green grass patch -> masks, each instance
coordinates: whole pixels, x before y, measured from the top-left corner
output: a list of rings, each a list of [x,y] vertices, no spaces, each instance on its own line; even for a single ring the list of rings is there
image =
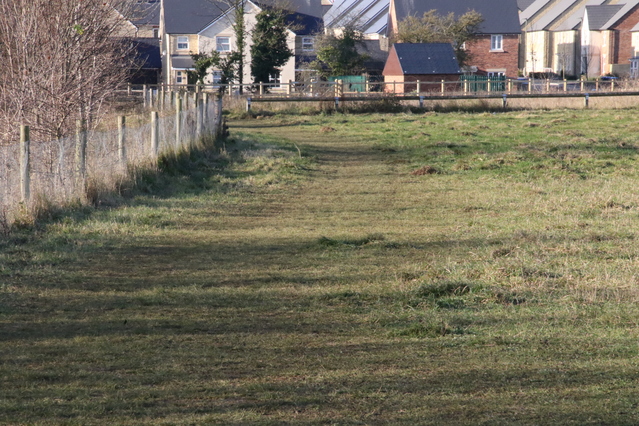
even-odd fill
[[[164,159],[157,171],[137,170],[136,181],[106,203],[51,212],[34,225],[27,223],[1,235],[0,248],[0,423],[5,424],[511,424],[638,424],[638,227],[636,109],[609,111],[537,111],[494,113],[439,113],[272,115],[230,122],[231,136],[213,148]]]

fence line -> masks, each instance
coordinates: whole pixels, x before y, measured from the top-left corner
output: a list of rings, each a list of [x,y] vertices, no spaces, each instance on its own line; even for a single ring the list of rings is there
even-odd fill
[[[175,108],[175,114],[164,114],[160,118],[157,111],[149,111],[147,117],[140,123],[134,126],[128,126],[125,117],[118,117],[112,129],[104,131],[86,131],[80,122],[77,135],[50,141],[30,141],[28,127],[21,127],[21,142],[0,147],[0,220],[13,221],[20,205],[28,207],[40,199],[46,199],[47,203],[58,205],[87,197],[87,188],[108,188],[125,178],[131,167],[156,164],[159,156],[191,149],[201,138],[218,136],[222,128],[222,100],[212,101],[212,97],[200,94],[189,103],[190,109]]]
[[[126,90],[129,95],[141,96],[146,105],[162,105],[165,94],[174,91],[184,91],[188,93],[209,92],[219,92],[237,95],[241,92],[245,95],[257,99],[273,97],[316,97],[320,98],[358,96],[377,96],[381,93],[412,96],[475,95],[516,94],[579,93],[638,91],[639,85],[637,80],[612,79],[600,78],[593,80],[580,79],[582,80],[524,78],[512,79],[489,77],[482,79],[472,79],[467,76],[453,81],[442,80],[432,81],[413,80],[409,81],[379,81],[367,79],[355,81],[337,79],[333,81],[292,81],[276,83],[243,84],[153,85],[129,86]]]

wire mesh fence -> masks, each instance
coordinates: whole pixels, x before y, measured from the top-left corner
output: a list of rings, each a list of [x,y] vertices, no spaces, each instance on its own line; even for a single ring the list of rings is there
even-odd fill
[[[202,139],[220,134],[222,114],[221,101],[196,103],[186,110],[165,111],[160,118],[156,112],[149,112],[146,118],[127,124],[121,129],[116,128],[100,131],[84,131],[70,137],[51,141],[29,141],[28,198],[24,200],[24,176],[21,172],[20,154],[21,146],[16,143],[0,147],[0,222],[12,223],[19,208],[28,208],[39,202],[45,202],[49,205],[59,205],[76,200],[85,200],[87,196],[87,186],[112,189],[116,183],[127,177],[128,171],[137,166],[154,166],[160,156],[190,150]],[[85,155],[79,155],[79,148],[82,140],[86,141]]]

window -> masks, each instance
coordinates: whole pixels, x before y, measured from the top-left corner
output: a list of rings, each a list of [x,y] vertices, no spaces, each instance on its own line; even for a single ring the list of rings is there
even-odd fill
[[[269,75],[269,83],[274,85],[271,87],[280,87],[281,81],[281,76],[279,72],[275,73],[277,74],[273,74]]]
[[[153,28],[153,38],[159,38],[159,29],[157,28]]]
[[[504,71],[500,70],[490,70],[488,71],[487,72],[487,76],[490,77],[504,77],[505,75],[505,69]]]
[[[216,37],[216,50],[219,52],[230,52],[231,50],[230,41],[230,37]]]
[[[503,51],[503,35],[491,35],[491,51]]]
[[[630,77],[633,78],[637,78],[639,75],[639,58],[635,57],[630,59]]]
[[[313,51],[314,49],[314,39],[311,37],[303,37],[302,40],[302,50],[305,51]]]
[[[223,75],[222,72],[223,71],[213,71],[213,76],[212,80],[213,84],[221,84]]]
[[[176,74],[176,83],[178,84],[182,84],[183,82],[183,75],[182,71],[177,71]]]
[[[177,49],[180,50],[188,50],[189,48],[189,38],[186,36],[178,36],[177,39]]]

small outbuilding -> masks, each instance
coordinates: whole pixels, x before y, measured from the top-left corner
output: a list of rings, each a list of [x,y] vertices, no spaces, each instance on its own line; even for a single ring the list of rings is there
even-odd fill
[[[421,85],[420,91],[441,91],[441,85],[432,83],[439,83],[443,80],[447,82],[457,82],[462,72],[451,44],[447,43],[397,43],[392,46],[383,71],[386,92],[405,93],[417,91],[417,81],[427,83]],[[454,90],[456,85],[446,85],[450,90]]]

